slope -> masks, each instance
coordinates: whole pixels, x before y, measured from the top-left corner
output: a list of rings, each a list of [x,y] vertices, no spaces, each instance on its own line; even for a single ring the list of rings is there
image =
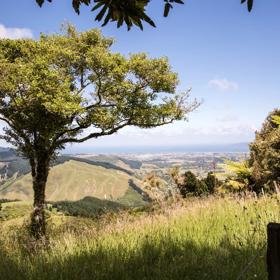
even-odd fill
[[[132,182],[138,186],[140,186],[139,181],[132,176],[122,171],[75,160],[68,160],[61,164],[55,166],[51,168],[47,185],[46,198],[49,201],[58,201],[67,200],[74,201],[79,200],[85,197],[95,197],[101,199],[105,199],[116,200],[124,197],[129,190],[133,189],[136,200],[144,200],[138,189],[138,191],[131,187]],[[26,200],[32,200],[33,193],[32,188],[32,179],[30,173],[28,173],[14,180],[10,180],[1,186],[0,187],[0,198]]]

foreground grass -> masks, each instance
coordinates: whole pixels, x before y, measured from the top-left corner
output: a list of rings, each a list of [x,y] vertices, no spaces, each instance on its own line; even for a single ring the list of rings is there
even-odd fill
[[[22,222],[22,218],[0,223],[1,236],[0,241],[0,279],[37,279],[109,279],[192,279],[216,279],[227,280],[236,279],[244,267],[256,256],[255,260],[247,272],[243,274],[242,279],[266,279],[265,258],[266,226],[268,222],[279,222],[279,202],[277,198],[264,198],[258,200],[252,199],[241,200],[214,198],[181,202],[163,208],[153,213],[145,213],[138,216],[130,214],[123,214],[117,217],[107,218],[97,223],[91,220],[68,217],[51,216],[49,223],[53,225],[50,228],[50,245],[48,250],[37,249],[37,252],[30,253],[31,242],[19,227]]]

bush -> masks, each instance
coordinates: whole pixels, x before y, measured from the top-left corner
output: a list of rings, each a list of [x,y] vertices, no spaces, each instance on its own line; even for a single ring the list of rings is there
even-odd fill
[[[252,167],[253,171],[252,171],[255,184],[254,188],[259,192],[263,187],[269,190],[274,190],[274,182],[280,182],[280,127],[278,123],[280,116],[280,109],[276,109],[269,114],[264,123],[260,131],[256,132],[256,137],[254,142],[250,146],[250,163]]]
[[[179,190],[180,193],[183,198],[186,198],[188,194],[198,196],[212,194],[215,192],[215,188],[219,186],[221,184],[212,172],[209,172],[206,178],[201,180],[196,177],[191,171],[188,171],[181,175],[181,178],[175,181]]]
[[[221,184],[222,183],[218,180],[213,172],[208,172],[207,176],[206,178],[202,180],[205,184],[207,187],[208,192],[211,194],[213,194],[216,190]]]

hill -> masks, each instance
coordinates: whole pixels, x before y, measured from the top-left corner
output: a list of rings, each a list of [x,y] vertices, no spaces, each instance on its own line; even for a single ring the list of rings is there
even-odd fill
[[[100,199],[115,200],[122,199],[128,195],[132,196],[135,203],[143,203],[145,199],[142,193],[140,182],[131,175],[122,170],[102,166],[89,162],[84,162],[77,160],[66,158],[60,159],[62,163],[58,164],[51,168],[48,180],[46,194],[46,199],[49,201],[65,201],[63,200],[74,201],[80,200],[86,197],[95,197]],[[10,178],[7,182],[0,186],[0,198],[26,200],[24,201],[32,200],[33,195],[31,174],[29,173],[20,176],[19,178]]]
[[[54,166],[63,163],[72,159],[73,160],[101,166],[108,169],[114,169],[122,171],[127,173],[131,175],[134,173],[133,169],[137,169],[141,167],[141,162],[137,161],[126,160],[116,156],[102,156],[104,155],[96,156],[85,155],[79,156],[59,155],[52,165]],[[17,178],[22,175],[29,173],[31,169],[28,161],[18,156],[15,150],[11,148],[4,148],[0,147],[0,184],[4,183],[11,178]]]
[[[104,154],[96,155],[84,154],[80,154],[76,156],[76,158],[93,161],[93,162],[98,163],[108,163],[121,168],[128,170],[133,172],[133,170],[138,169],[140,169],[142,165],[142,163],[141,161],[124,158],[116,155],[102,155]]]
[[[242,199],[210,197],[209,198],[191,199],[164,204],[157,210],[146,212],[121,211],[117,216],[106,215],[99,220],[59,215],[54,212],[50,213],[48,220],[50,225],[48,229],[50,247],[44,250],[35,247],[25,231],[25,217],[17,217],[14,209],[13,219],[0,220],[0,279],[11,280],[44,280],[69,279],[73,280],[88,279],[102,280],[117,279],[129,280],[133,279],[174,280],[182,279],[189,280],[260,280],[267,279],[265,256],[266,252],[266,227],[268,222],[280,222],[278,197],[263,197],[259,199],[242,197]],[[12,209],[17,203],[7,203],[5,209],[7,215],[12,215]],[[28,205],[20,204],[19,207],[28,212]]]

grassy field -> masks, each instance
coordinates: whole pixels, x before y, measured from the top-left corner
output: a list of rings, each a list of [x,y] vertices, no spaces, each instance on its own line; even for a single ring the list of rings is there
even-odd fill
[[[280,221],[278,197],[271,198],[265,197],[258,200],[253,199],[211,198],[199,200],[194,199],[162,206],[153,211],[141,213],[125,213],[105,217],[97,222],[93,220],[53,215],[49,218],[49,250],[36,249],[32,254],[32,242],[28,239],[22,226],[24,218],[17,218],[4,222],[0,222],[0,278],[7,280],[44,279],[48,280],[57,279],[125,279],[157,279],[161,280],[180,279],[200,280],[207,279],[236,280],[243,269],[251,260],[255,259],[247,272],[240,279],[248,280],[253,279],[266,279],[265,260],[266,226],[268,222]]]
[[[46,195],[48,201],[58,201],[65,200],[76,201],[88,196],[95,197],[102,199],[110,199],[115,200],[124,196],[130,187],[130,179],[137,184],[140,184],[138,180],[127,173],[114,169],[104,168],[104,167],[73,160],[69,160],[52,168],[48,179]],[[26,174],[15,181],[0,186],[0,198],[26,200],[32,200],[33,196],[32,183],[32,179],[30,174]]]

